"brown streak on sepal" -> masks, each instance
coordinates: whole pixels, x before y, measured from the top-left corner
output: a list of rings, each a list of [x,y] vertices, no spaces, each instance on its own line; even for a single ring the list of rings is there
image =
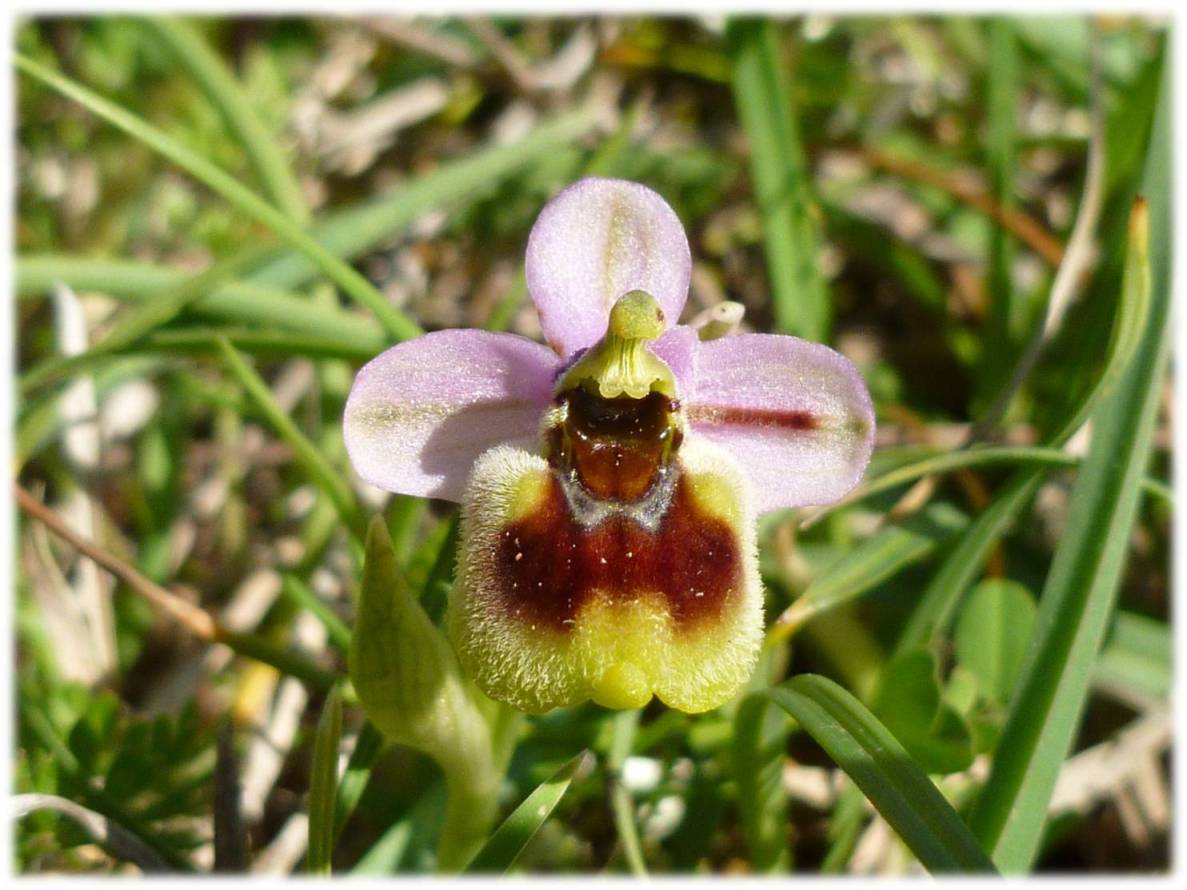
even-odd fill
[[[689,423],[728,426],[768,427],[798,431],[812,431],[820,429],[825,426],[819,416],[808,410],[777,410],[703,404],[691,404],[687,410]]]

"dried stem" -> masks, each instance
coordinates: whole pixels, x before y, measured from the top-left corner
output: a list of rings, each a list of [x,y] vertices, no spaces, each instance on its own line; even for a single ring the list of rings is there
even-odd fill
[[[240,633],[223,626],[215,616],[147,578],[132,566],[99,547],[92,541],[77,533],[55,512],[39,501],[15,482],[13,488],[19,507],[56,535],[123,582],[135,592],[166,613],[197,637],[207,642],[225,645],[237,653],[270,665],[315,687],[328,689],[338,678],[309,661],[306,656],[277,647],[267,640],[250,634]]]
[[[858,152],[870,164],[901,177],[932,186],[988,216],[1037,253],[1052,267],[1058,267],[1064,256],[1065,248],[1058,238],[1050,233],[1036,220],[1024,212],[1004,207],[987,192],[971,185],[950,174],[917,162],[893,156],[875,148],[861,147]]]
[[[39,501],[19,485],[14,483],[14,492],[18,503],[22,509],[80,552],[121,580],[137,593],[170,615],[197,637],[212,643],[220,638],[222,630],[213,616],[150,580],[131,566],[97,546],[93,542],[74,531],[58,514]]]

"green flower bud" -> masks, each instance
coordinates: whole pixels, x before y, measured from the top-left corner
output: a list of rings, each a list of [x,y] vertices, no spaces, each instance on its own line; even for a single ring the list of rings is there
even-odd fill
[[[463,677],[452,648],[408,590],[397,570],[388,531],[378,516],[368,530],[362,588],[349,656],[350,677],[363,708],[373,723],[392,741],[418,749],[433,758],[442,767],[449,789],[449,803],[439,856],[440,864],[448,870],[460,868],[482,843],[496,813],[498,785],[502,771],[496,761],[490,725],[484,716],[471,686]]]

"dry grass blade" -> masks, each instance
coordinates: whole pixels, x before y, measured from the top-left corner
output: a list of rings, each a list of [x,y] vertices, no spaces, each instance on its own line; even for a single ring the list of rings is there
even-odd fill
[[[97,841],[109,849],[112,854],[136,865],[145,873],[167,873],[175,871],[151,847],[110,819],[63,797],[50,794],[30,793],[15,796],[11,802],[11,814],[17,819],[39,810],[53,810],[69,817],[80,825]]]
[[[77,533],[55,512],[40,502],[18,484],[14,483],[15,498],[21,509],[40,522],[51,531],[125,583],[129,588],[174,619],[191,633],[206,642],[223,644],[236,652],[288,673],[317,688],[329,688],[335,681],[335,677],[309,661],[305,656],[276,647],[263,638],[233,631],[225,627],[211,614],[152,581],[130,565],[99,547],[92,541]]]
[[[921,163],[902,158],[872,147],[863,147],[857,151],[871,165],[905,179],[931,186],[972,207],[990,218],[1032,249],[1052,267],[1058,267],[1065,257],[1065,246],[1033,217],[1021,211],[1004,208],[985,190],[970,185],[959,178]]]
[[[362,18],[362,24],[377,34],[400,45],[433,57],[447,64],[464,69],[471,69],[479,65],[479,59],[468,44],[446,33],[400,18],[376,16]]]
[[[212,642],[218,640],[222,632],[216,620],[206,611],[187,602],[182,598],[153,582],[134,568],[96,545],[91,541],[74,531],[57,513],[40,502],[19,485],[14,483],[14,494],[21,509],[40,522],[83,554],[124,582],[127,586],[176,620],[197,637]]]

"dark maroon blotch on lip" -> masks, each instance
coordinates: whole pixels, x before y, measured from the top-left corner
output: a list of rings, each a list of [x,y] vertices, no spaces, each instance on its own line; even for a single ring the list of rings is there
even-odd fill
[[[502,607],[520,620],[542,625],[561,632],[567,631],[596,592],[616,601],[628,602],[647,592],[661,594],[678,630],[691,630],[702,622],[717,617],[742,594],[742,565],[736,534],[726,522],[703,511],[695,501],[684,476],[677,479],[671,505],[654,533],[626,515],[615,515],[590,528],[581,526],[572,515],[560,481],[551,473],[544,502],[535,512],[505,529],[498,543],[496,560]]]

